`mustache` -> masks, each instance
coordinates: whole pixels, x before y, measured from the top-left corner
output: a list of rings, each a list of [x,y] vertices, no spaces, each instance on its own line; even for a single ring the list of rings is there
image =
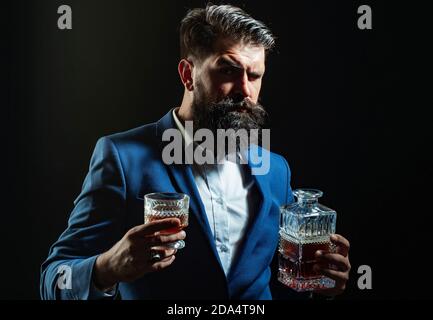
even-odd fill
[[[267,113],[263,107],[263,106],[258,103],[255,103],[248,99],[244,99],[240,101],[236,99],[230,97],[226,97],[218,102],[210,104],[211,109],[216,110],[222,113],[226,114],[232,112],[239,112],[244,110],[248,113],[253,114],[258,113],[265,114]]]
[[[212,103],[207,107],[207,112],[203,113],[203,120],[205,120],[203,124],[215,131],[217,129],[227,129],[231,128],[235,130],[244,129],[250,130],[253,129],[261,129],[268,123],[268,114],[261,104],[252,102],[250,99],[242,98],[242,100],[236,100],[231,97],[227,97],[216,103]]]
[[[249,132],[253,129],[261,129],[268,126],[269,116],[266,110],[260,103],[256,103],[240,94],[230,95],[216,100],[208,98],[204,93],[194,98],[192,105],[193,114],[193,118],[197,128],[207,128],[216,133],[218,129],[232,129],[236,130],[245,129]]]

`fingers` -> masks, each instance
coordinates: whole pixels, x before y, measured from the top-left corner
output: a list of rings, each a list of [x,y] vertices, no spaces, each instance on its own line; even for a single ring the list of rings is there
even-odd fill
[[[180,227],[181,221],[180,223],[180,219],[176,218],[169,218],[165,219],[162,219],[153,221],[147,224],[143,224],[135,227],[130,230],[130,232],[136,236],[143,236],[152,235],[157,232],[160,231],[168,229],[176,228]]]
[[[335,265],[339,271],[345,272],[349,271],[351,267],[348,259],[345,257],[339,254],[328,253],[324,253],[321,251],[317,251],[315,255],[316,259],[316,260],[320,265],[324,266]]]
[[[314,271],[336,281],[336,284],[334,288],[327,289],[316,291],[322,295],[333,296],[340,294],[345,290],[346,284],[349,278],[349,273],[351,268],[348,256],[350,245],[349,241],[342,236],[337,234],[331,235],[331,242],[336,246],[336,250],[331,253],[324,252],[320,250],[315,253],[317,263],[313,267]]]
[[[158,271],[163,269],[171,265],[175,259],[175,255],[171,255],[170,257],[167,257],[158,262],[154,263],[151,267],[152,270],[154,271]]]
[[[152,252],[159,254],[160,258],[159,260],[162,260],[170,257],[176,254],[177,253],[177,249],[168,249],[164,247],[154,247],[150,250],[152,250]]]
[[[349,278],[349,272],[351,267],[348,258],[343,256],[339,254],[330,254],[332,253],[324,254],[320,254],[319,250],[316,254],[317,264],[313,268],[314,272],[320,273],[336,281],[336,285],[335,289],[341,290],[345,288],[345,285]],[[332,266],[336,266],[336,269],[332,268]]]
[[[322,268],[317,265],[316,264],[313,268],[315,272],[319,272],[324,275],[334,280],[338,283],[346,283],[348,280],[349,279],[348,272],[345,272],[334,270],[327,268]]]
[[[166,235],[158,234],[154,236],[147,239],[146,244],[148,246],[154,247],[155,246],[162,246],[166,244],[180,240],[184,240],[186,238],[186,234],[183,230],[179,232],[174,234]]]
[[[350,244],[348,240],[342,236],[337,234],[333,234],[330,238],[333,244],[334,243],[337,247],[336,252],[340,254],[345,257],[347,257],[350,248]]]

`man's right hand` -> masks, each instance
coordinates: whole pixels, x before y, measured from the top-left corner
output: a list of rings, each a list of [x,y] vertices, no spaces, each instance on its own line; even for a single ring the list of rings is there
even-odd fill
[[[173,234],[167,234],[161,235],[159,231],[180,227],[180,220],[175,218],[157,220],[146,224],[137,226],[129,230],[120,241],[115,244],[112,248],[98,257],[95,263],[93,273],[93,281],[96,287],[100,290],[105,291],[111,288],[119,282],[130,282],[139,278],[148,273],[164,269],[172,264],[175,258],[176,249],[169,249],[164,246],[172,242],[185,239],[186,235],[185,231],[181,231]],[[151,256],[151,249],[162,257],[159,261],[152,261]]]

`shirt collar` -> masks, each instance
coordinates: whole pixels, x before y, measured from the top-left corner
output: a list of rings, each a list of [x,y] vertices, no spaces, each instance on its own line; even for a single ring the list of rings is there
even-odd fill
[[[184,126],[180,120],[177,115],[177,111],[179,110],[179,107],[178,107],[174,109],[173,110],[172,112],[174,120],[178,129],[181,133],[186,145],[188,146],[189,145],[194,142],[193,136],[191,136],[191,133],[186,131]],[[245,156],[241,153],[243,152],[237,152],[237,156],[241,159],[245,159]],[[224,162],[228,159],[223,159],[223,164]]]

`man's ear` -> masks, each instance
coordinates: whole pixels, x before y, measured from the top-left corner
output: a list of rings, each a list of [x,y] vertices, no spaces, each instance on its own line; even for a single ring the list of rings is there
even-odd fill
[[[183,59],[179,62],[178,67],[178,71],[182,82],[185,87],[188,91],[193,91],[194,88],[193,83],[193,69],[194,67],[193,63],[185,59]]]

